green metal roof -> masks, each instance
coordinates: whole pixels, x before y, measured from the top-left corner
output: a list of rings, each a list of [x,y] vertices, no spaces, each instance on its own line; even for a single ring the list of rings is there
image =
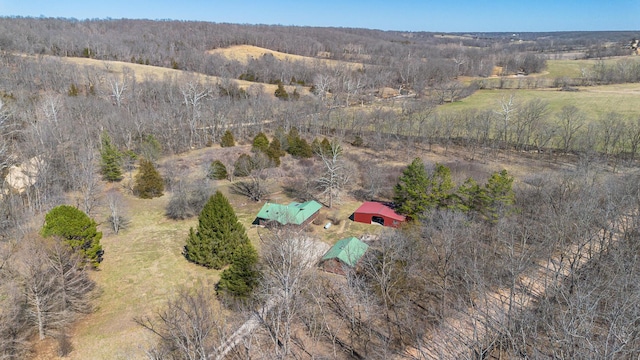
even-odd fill
[[[337,258],[345,264],[349,266],[354,267],[367,250],[369,246],[355,237],[349,237],[339,241],[323,256],[322,260],[327,260]]]
[[[268,220],[276,221],[283,225],[292,224],[299,225],[303,223],[316,212],[321,209],[322,205],[315,201],[311,200],[303,203],[299,203],[293,202],[287,205],[266,202],[257,215],[257,218]]]

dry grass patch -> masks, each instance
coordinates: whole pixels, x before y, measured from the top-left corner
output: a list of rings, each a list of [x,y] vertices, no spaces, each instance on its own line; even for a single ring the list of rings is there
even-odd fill
[[[321,64],[332,67],[346,67],[355,70],[364,68],[362,64],[328,59],[322,59],[284,53],[264,48],[248,45],[238,45],[225,48],[220,48],[207,51],[210,54],[220,55],[230,60],[234,60],[246,65],[251,60],[258,59],[266,55],[270,55],[279,61],[291,62],[296,61]]]
[[[149,337],[147,333],[133,321],[134,317],[149,314],[161,308],[167,299],[174,295],[179,287],[212,286],[219,278],[219,272],[201,267],[186,261],[181,252],[190,226],[194,226],[197,220],[175,221],[167,219],[164,215],[164,209],[169,197],[165,196],[146,201],[126,195],[125,199],[131,218],[130,228],[115,236],[106,229],[102,229],[105,234],[102,243],[105,250],[105,257],[99,271],[92,274],[101,291],[95,302],[96,311],[80,321],[73,331],[73,344],[75,349],[70,356],[71,359],[133,359],[144,358],[140,347],[144,347]]]

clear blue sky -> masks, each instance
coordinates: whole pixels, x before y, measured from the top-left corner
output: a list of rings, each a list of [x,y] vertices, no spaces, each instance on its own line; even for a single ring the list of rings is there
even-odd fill
[[[344,0],[320,0],[314,1],[294,0],[158,0],[154,1],[142,0],[0,0],[0,16],[62,17],[79,19],[104,18],[115,18],[196,20],[248,24],[271,24],[313,26],[354,27],[389,30],[451,32],[501,32],[595,30],[640,30],[640,0],[509,0],[480,1],[476,0],[423,0],[372,0],[368,1]]]

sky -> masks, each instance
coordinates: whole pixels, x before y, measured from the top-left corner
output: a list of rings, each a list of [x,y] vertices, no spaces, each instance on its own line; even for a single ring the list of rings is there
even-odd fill
[[[640,0],[496,0],[492,1],[454,0],[385,0],[319,0],[315,1],[299,0],[158,0],[154,1],[142,0],[0,0],[0,16],[57,17],[82,19],[103,19],[107,18],[195,20],[222,23],[291,25],[364,28],[387,30],[440,32],[532,32],[565,31],[640,30]]]

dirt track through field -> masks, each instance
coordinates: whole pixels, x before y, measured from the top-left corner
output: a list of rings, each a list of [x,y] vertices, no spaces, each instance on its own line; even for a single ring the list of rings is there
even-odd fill
[[[545,294],[547,290],[560,286],[564,279],[579,269],[605,249],[599,232],[578,244],[573,245],[546,261],[540,261],[531,269],[518,277],[511,288],[503,288],[481,295],[466,309],[459,310],[444,320],[430,335],[421,346],[408,348],[399,358],[418,359],[477,359],[484,358],[490,351],[506,321],[509,317],[513,317],[535,304],[535,300]],[[608,246],[618,240],[615,234],[605,246]]]

